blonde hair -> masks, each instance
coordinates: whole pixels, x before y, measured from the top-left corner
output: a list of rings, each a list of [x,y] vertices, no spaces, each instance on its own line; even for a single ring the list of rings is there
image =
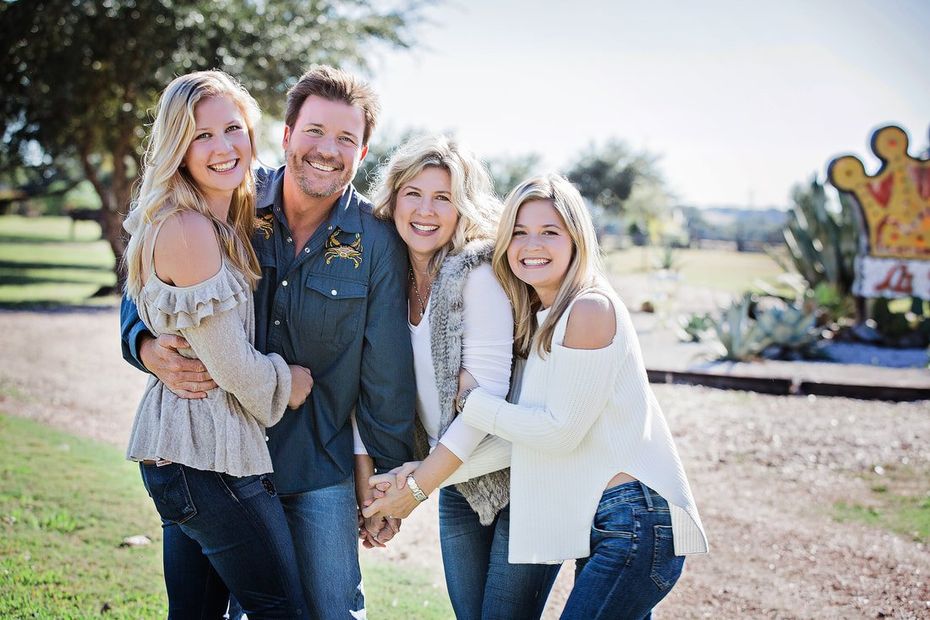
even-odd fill
[[[596,234],[589,211],[577,189],[563,176],[550,173],[529,178],[513,189],[505,200],[492,261],[493,270],[512,303],[515,317],[515,338],[514,345],[516,354],[524,358],[528,356],[534,342],[540,357],[551,351],[552,339],[555,326],[576,295],[585,289],[598,284],[604,277]],[[549,201],[561,217],[573,245],[571,261],[547,317],[540,326],[536,325],[536,313],[541,307],[541,303],[533,288],[518,278],[511,269],[507,255],[519,209],[526,203],[535,200]]]
[[[395,151],[388,162],[379,171],[374,194],[374,214],[381,219],[393,220],[398,190],[427,167],[439,167],[450,173],[452,205],[456,208],[459,217],[455,232],[446,247],[442,248],[431,258],[429,266],[431,274],[437,273],[447,254],[459,252],[468,242],[479,239],[493,240],[501,210],[501,204],[494,194],[490,176],[485,166],[476,156],[460,147],[457,143],[447,136],[423,136],[409,140]]]
[[[234,191],[227,220],[220,220],[212,214],[199,187],[182,163],[196,132],[195,107],[206,98],[222,96],[231,99],[243,115],[254,155],[256,146],[254,127],[260,115],[257,103],[241,85],[226,73],[215,70],[195,72],[175,78],[163,91],[158,102],[154,121],[145,151],[141,180],[136,186],[131,211],[130,217],[142,217],[141,222],[130,238],[124,259],[127,272],[127,293],[134,299],[142,289],[144,232],[173,214],[188,210],[197,212],[212,220],[223,251],[236,268],[242,272],[254,288],[260,277],[260,269],[251,241],[255,226],[255,184],[250,162],[241,162],[247,168],[243,181]]]

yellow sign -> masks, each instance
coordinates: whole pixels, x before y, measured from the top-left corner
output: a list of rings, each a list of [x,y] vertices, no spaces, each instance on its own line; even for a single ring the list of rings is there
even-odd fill
[[[860,211],[860,250],[856,265],[856,281],[853,286],[855,294],[867,297],[879,296],[892,297],[911,295],[924,298],[930,295],[930,205],[930,160],[912,157],[908,152],[908,134],[897,125],[878,128],[872,135],[871,149],[883,164],[874,175],[867,174],[861,160],[849,154],[832,160],[828,170],[829,180],[837,189],[852,196]]]

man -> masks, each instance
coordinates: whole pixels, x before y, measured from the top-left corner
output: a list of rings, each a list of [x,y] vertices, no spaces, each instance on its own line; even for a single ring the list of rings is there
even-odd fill
[[[380,109],[373,90],[354,76],[328,66],[315,66],[288,92],[284,135],[285,165],[275,171],[259,171],[256,207],[259,225],[253,243],[263,275],[256,291],[256,348],[262,352],[277,352],[289,362],[311,368],[315,385],[306,403],[267,431],[276,484],[294,540],[306,599],[316,618],[364,617],[364,602],[358,558],[358,504],[366,498],[353,486],[353,439],[350,417],[354,411],[360,435],[380,472],[411,461],[415,394],[409,333],[406,322],[406,252],[392,224],[374,219],[370,204],[350,184],[363,158]],[[124,357],[139,368],[152,372],[178,395],[201,398],[215,386],[199,362],[182,358],[175,349],[186,346],[182,339],[154,338],[145,330],[131,301],[124,299],[121,315]],[[382,524],[381,541],[391,537],[399,524]]]

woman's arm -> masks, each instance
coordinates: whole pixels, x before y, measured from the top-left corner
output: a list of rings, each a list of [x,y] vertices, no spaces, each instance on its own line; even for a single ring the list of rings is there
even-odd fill
[[[210,299],[213,309],[197,308],[194,315],[180,331],[218,386],[233,395],[250,415],[264,426],[271,426],[279,420],[289,402],[296,404],[304,400],[313,384],[308,370],[296,367],[291,368],[277,354],[261,355],[252,345],[235,308],[249,300],[245,299]],[[195,295],[198,287],[205,286],[222,268],[222,257],[211,222],[199,214],[188,212],[170,218],[162,227],[155,244],[155,271],[160,279],[178,288],[177,295]],[[234,294],[248,296],[252,292],[244,290]]]
[[[544,407],[530,407],[512,404],[488,393],[479,386],[468,395],[462,415],[465,422],[481,430],[497,435],[514,443],[520,443],[553,453],[566,453],[576,448],[602,411],[611,394],[621,355],[611,344],[617,330],[615,314],[610,301],[598,295],[579,299],[572,307],[563,344],[553,343],[548,362],[551,367],[546,403]]]
[[[513,317],[511,304],[503,289],[494,276],[489,264],[482,264],[473,270],[466,280],[463,292],[464,304],[463,308],[462,369],[489,393],[503,398],[509,390],[512,361],[513,333]],[[487,434],[466,424],[457,415],[439,441],[463,462],[468,462],[471,456]],[[471,477],[487,473],[492,470],[474,472]]]

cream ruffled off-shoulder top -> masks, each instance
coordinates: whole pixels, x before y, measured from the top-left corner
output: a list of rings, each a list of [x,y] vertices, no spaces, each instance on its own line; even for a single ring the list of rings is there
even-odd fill
[[[164,459],[198,469],[242,476],[272,472],[264,429],[276,423],[284,414],[290,396],[291,376],[287,363],[277,354],[263,355],[254,349],[254,304],[251,290],[244,276],[224,258],[219,272],[194,286],[178,287],[163,283],[151,268],[148,279],[135,300],[141,320],[154,335],[171,334],[185,338],[192,348],[180,351],[184,356],[200,359],[218,386],[203,399],[181,399],[173,393],[154,376],[150,378],[136,413],[126,457],[135,461]]]

